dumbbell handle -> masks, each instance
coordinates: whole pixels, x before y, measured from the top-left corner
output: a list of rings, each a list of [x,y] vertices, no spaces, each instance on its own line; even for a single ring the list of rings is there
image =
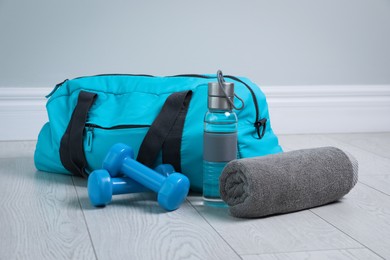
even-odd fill
[[[117,177],[115,178],[111,178],[113,195],[114,194],[126,194],[131,193],[146,192],[151,191],[150,189],[132,179],[128,177]],[[175,171],[172,165],[168,164],[160,164],[153,170],[156,172],[160,175],[166,177],[175,172]]]
[[[117,195],[122,194],[126,194],[130,192],[135,193],[141,192],[150,191],[149,189],[142,185],[128,178],[124,177],[117,177],[115,178],[111,178],[112,182],[112,193]]]
[[[147,187],[155,192],[159,191],[166,178],[155,171],[127,156],[123,161],[121,168],[121,172],[123,173],[137,182]]]

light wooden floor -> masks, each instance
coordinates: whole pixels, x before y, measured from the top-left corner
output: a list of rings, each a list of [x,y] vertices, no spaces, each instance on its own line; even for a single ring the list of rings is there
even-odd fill
[[[260,219],[247,220],[234,218],[228,215],[227,209],[204,208],[200,196],[191,196],[177,211],[166,213],[156,204],[154,194],[139,194],[116,196],[113,203],[104,208],[94,208],[89,203],[86,188],[86,181],[80,178],[35,171],[33,160],[34,142],[0,142],[0,259],[225,259],[243,259],[247,260],[264,259],[390,259],[390,133],[366,134],[305,135],[280,136],[280,142],[285,150],[324,146],[336,146],[353,154],[359,161],[359,181],[356,187],[339,202],[314,209]]]

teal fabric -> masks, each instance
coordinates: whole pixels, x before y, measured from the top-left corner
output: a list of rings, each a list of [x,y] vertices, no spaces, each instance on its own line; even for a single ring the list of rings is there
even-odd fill
[[[167,97],[172,93],[187,90],[192,90],[193,94],[185,122],[182,138],[181,154],[182,172],[189,177],[192,189],[200,192],[202,188],[203,117],[207,110],[207,83],[213,81],[218,81],[214,75],[207,75],[212,78],[190,77],[186,76],[178,77],[159,77],[120,75],[101,75],[99,76],[83,77],[65,81],[56,87],[47,102],[46,108],[48,113],[49,123],[44,125],[39,135],[34,158],[37,169],[44,171],[59,173],[70,173],[62,166],[59,154],[60,141],[66,129],[77,102],[78,95],[81,90],[97,93],[97,97],[88,115],[87,123],[107,128],[115,126],[128,126],[125,128],[108,130],[94,127],[85,127],[84,136],[84,148],[89,170],[99,169],[106,153],[113,143],[121,142],[129,145],[134,148],[136,155],[143,139],[148,129],[160,111]],[[246,78],[239,78],[249,85],[256,95],[261,118],[267,118],[267,129],[263,138],[258,140],[254,125],[256,117],[254,101],[250,92],[243,84],[227,78],[224,80],[235,83],[235,93],[245,101],[245,109],[236,112],[238,117],[238,158],[245,158],[277,153],[282,151],[277,138],[271,127],[266,99],[260,88]],[[142,127],[131,128],[131,125],[146,125]],[[156,163],[161,163],[161,155]],[[237,108],[241,105],[237,99]]]

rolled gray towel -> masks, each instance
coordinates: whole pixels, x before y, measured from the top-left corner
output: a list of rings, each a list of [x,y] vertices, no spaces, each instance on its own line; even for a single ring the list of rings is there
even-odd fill
[[[226,165],[220,177],[220,193],[223,200],[228,204],[231,215],[236,217],[251,218],[296,211],[326,204],[338,200],[348,193],[357,182],[358,170],[357,160],[351,155],[335,147],[321,147],[323,148],[306,149],[259,157],[233,160]]]

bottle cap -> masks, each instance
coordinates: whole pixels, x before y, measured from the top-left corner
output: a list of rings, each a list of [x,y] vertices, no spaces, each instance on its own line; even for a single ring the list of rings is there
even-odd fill
[[[232,107],[231,102],[233,102],[234,98],[234,83],[230,82],[223,82],[222,85],[225,91],[225,94],[218,82],[211,82],[209,83],[208,84],[208,108],[211,109],[232,110]],[[232,100],[231,101],[230,103],[228,99]]]

